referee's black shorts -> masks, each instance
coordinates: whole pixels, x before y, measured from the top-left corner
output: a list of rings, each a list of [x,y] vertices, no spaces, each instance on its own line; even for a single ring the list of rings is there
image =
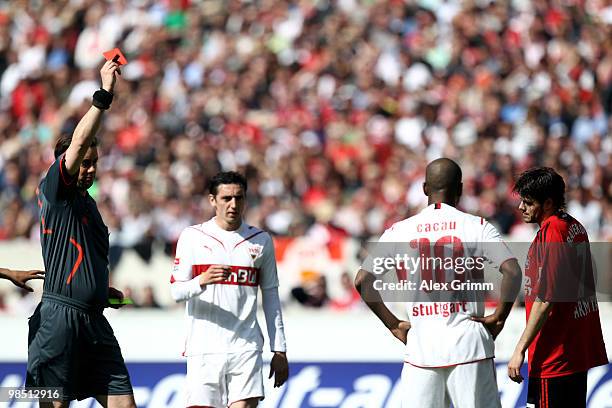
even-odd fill
[[[102,309],[94,309],[75,300],[53,294],[44,294],[43,299],[29,320],[28,355],[26,386],[33,387],[63,387],[63,400],[67,401],[76,399],[80,400],[99,395],[127,395],[133,393],[129,375],[122,356],[121,351],[112,329],[102,313]]]
[[[586,408],[587,372],[583,372],[551,378],[539,378],[529,377],[528,382],[528,386],[527,407],[540,408]]]

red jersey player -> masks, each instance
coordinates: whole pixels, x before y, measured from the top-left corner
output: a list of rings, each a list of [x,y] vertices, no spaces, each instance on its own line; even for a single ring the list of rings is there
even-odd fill
[[[594,279],[587,233],[582,225],[563,210],[564,205],[565,185],[562,177],[551,168],[535,168],[522,173],[514,188],[521,200],[519,207],[525,222],[538,224],[540,228],[529,250],[525,270],[525,293],[527,324],[508,365],[508,376],[519,384],[523,379],[519,371],[523,363],[526,349],[528,351],[529,375],[527,407],[568,407],[577,408],[586,407],[587,369],[608,363],[603,339],[594,287]]]

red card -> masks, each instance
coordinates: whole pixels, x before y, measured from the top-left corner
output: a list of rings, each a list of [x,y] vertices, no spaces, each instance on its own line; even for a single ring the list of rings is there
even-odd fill
[[[125,65],[127,62],[127,60],[118,47],[113,49],[105,52],[103,54],[106,60],[112,60],[116,62],[120,65]]]

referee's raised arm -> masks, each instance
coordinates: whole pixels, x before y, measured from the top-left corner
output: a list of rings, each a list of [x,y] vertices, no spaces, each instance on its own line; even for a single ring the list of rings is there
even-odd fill
[[[120,74],[118,63],[111,60],[105,62],[100,71],[102,83],[102,88],[94,93],[92,106],[78,123],[74,131],[71,143],[66,152],[65,157],[65,166],[71,176],[77,174],[82,161],[91,143],[99,128],[103,112],[109,108],[113,98],[114,87],[116,80],[116,75]]]

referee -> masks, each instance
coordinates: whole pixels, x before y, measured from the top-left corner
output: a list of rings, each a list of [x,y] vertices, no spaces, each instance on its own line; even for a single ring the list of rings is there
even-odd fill
[[[101,69],[102,88],[94,93],[92,106],[77,125],[72,136],[61,136],[55,147],[55,160],[37,189],[38,203],[40,210],[40,232],[43,257],[46,274],[42,299],[29,322],[28,359],[26,387],[62,387],[62,400],[49,403],[41,402],[41,406],[68,407],[70,400],[94,397],[105,407],[135,407],[131,383],[118,343],[108,322],[102,314],[103,309],[109,305],[109,298],[123,298],[123,293],[109,286],[108,252],[109,248],[108,231],[93,199],[86,190],[93,185],[98,158],[96,134],[104,112],[111,105],[116,77],[120,72],[117,62],[107,61]]]

